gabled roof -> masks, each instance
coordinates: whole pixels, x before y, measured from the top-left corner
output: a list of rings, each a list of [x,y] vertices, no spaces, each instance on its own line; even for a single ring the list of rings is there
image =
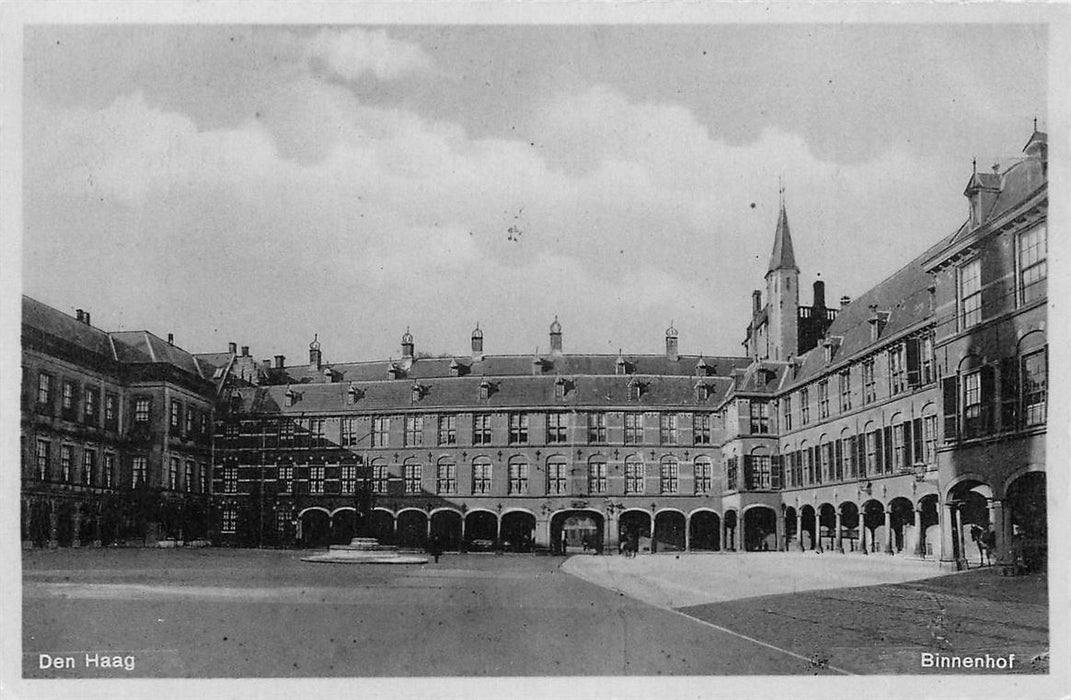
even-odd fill
[[[778,269],[798,269],[795,262],[793,249],[785,207],[782,202],[776,230],[774,244],[767,274]]]
[[[202,376],[201,368],[191,354],[178,346],[172,345],[148,331],[118,331],[110,334],[115,342],[116,350],[121,361],[134,364],[143,363],[170,364],[196,376]]]
[[[1001,176],[987,175],[998,178],[1000,191],[989,210],[985,215],[981,225],[1003,214],[1023,202],[1047,183],[1047,177],[1041,159],[1031,157],[1020,160],[1009,167]],[[967,238],[977,227],[971,228],[966,222],[959,230],[954,242]]]
[[[384,380],[367,382],[265,386],[236,389],[233,394],[242,397],[242,411],[291,414],[348,411],[354,412],[453,408],[477,411],[499,407],[566,408],[581,406],[638,408],[679,406],[682,410],[699,409],[714,410],[731,385],[733,380],[725,377],[652,376],[648,375],[592,376],[537,376],[437,378],[421,381],[422,397],[418,402],[413,400],[413,382]],[[695,389],[697,382],[706,385],[710,390],[705,400],[698,401]],[[642,389],[638,398],[629,399],[629,383],[638,383]],[[555,384],[564,378],[565,397],[556,399]],[[480,385],[485,382],[491,386],[488,398],[480,399]],[[349,394],[351,386],[358,389],[358,398],[350,405]],[[286,407],[285,396],[289,390],[294,398],[292,405]]]
[[[108,333],[78,320],[71,316],[23,294],[22,299],[22,324],[41,332],[69,342],[86,351],[111,360],[118,360],[112,346]]]

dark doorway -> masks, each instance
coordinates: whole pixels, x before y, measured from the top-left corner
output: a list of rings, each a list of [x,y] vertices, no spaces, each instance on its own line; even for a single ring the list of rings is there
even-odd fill
[[[720,518],[716,513],[708,511],[697,511],[692,514],[689,520],[689,538],[690,549],[694,551],[716,551],[720,549]]]
[[[432,537],[437,539],[442,549],[448,551],[458,551],[461,547],[462,516],[454,511],[445,510],[432,513],[431,520]]]
[[[677,511],[663,511],[656,514],[655,525],[655,545],[656,551],[683,551],[685,547],[685,516]]]
[[[744,515],[745,551],[776,551],[776,515],[773,509],[762,506],[748,509]]]
[[[603,545],[603,520],[600,513],[589,511],[569,511],[556,514],[551,520],[551,540],[558,553],[568,554],[589,552],[601,553]]]
[[[311,509],[303,512],[300,517],[302,529],[302,544],[306,547],[320,547],[329,545],[331,532],[329,515],[325,511],[317,509]]]
[[[529,513],[520,511],[511,511],[502,516],[501,534],[502,546],[505,551],[518,552],[529,552],[533,551],[536,522],[535,516]]]

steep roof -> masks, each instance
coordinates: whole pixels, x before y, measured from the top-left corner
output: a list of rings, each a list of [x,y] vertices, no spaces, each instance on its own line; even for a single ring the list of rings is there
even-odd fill
[[[308,412],[371,411],[456,408],[476,411],[501,407],[571,408],[577,406],[630,407],[638,408],[679,406],[682,410],[702,408],[713,410],[731,386],[732,380],[726,377],[702,377],[633,375],[617,376],[561,376],[566,385],[563,399],[555,397],[556,376],[518,376],[489,379],[482,377],[437,378],[421,381],[422,395],[419,401],[412,400],[412,380],[387,380],[338,384],[276,385],[236,389],[234,394],[242,398],[241,411],[292,414]],[[639,382],[642,388],[638,399],[629,399],[629,382]],[[698,383],[707,386],[710,394],[699,401],[695,388]],[[490,386],[488,399],[480,399],[480,385],[486,381]],[[348,403],[350,386],[358,388],[358,397],[352,405]],[[294,400],[291,406],[284,405],[287,390],[293,392]]]
[[[121,361],[132,364],[151,363],[170,364],[196,376],[202,376],[201,368],[190,353],[179,347],[168,343],[151,332],[143,331],[121,331],[109,333],[115,342],[116,350]]]
[[[787,215],[784,205],[782,202],[775,234],[774,245],[769,264],[768,273],[778,269],[798,269],[795,262]]]
[[[22,324],[36,330],[71,343],[85,351],[113,360],[118,359],[111,344],[108,333],[78,320],[72,316],[27,296],[22,295]]]
[[[987,174],[998,179],[999,192],[990,208],[985,214],[982,224],[998,217],[1021,203],[1047,183],[1047,177],[1041,158],[1027,157],[1014,163],[1000,175]],[[975,229],[964,223],[953,242],[968,238]]]

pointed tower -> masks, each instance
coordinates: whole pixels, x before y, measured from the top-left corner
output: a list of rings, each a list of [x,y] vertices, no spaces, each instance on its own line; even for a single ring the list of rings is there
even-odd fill
[[[799,270],[796,265],[784,200],[784,190],[782,186],[779,218],[775,233],[775,238],[768,271],[765,276],[768,313],[768,328],[769,358],[775,360],[785,360],[798,354],[798,330],[799,296],[798,288]]]

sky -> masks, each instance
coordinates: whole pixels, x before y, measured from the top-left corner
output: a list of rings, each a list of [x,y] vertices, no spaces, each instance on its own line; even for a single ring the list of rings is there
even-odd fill
[[[83,307],[104,330],[148,329],[193,352],[222,352],[232,340],[262,358],[281,353],[300,363],[316,333],[328,363],[398,357],[401,333],[410,328],[418,352],[468,354],[470,331],[479,322],[488,354],[547,352],[549,323],[560,318],[566,352],[658,353],[672,321],[684,354],[740,355],[752,289],[762,288],[777,220],[781,180],[806,304],[815,278],[825,280],[827,301],[861,294],[959,226],[968,213],[962,192],[976,157],[979,169],[1018,158],[1036,117],[1046,129],[1047,32],[1041,25],[739,25],[383,26],[38,25],[25,28],[23,106],[23,292],[69,313]]]

